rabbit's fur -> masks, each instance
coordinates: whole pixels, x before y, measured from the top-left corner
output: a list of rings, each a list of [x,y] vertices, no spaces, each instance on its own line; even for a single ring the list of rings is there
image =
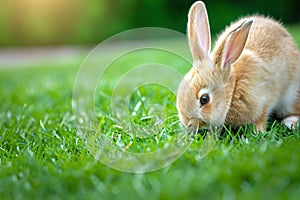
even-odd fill
[[[275,113],[277,117],[293,119],[287,126],[293,126],[299,121],[300,111],[300,54],[296,44],[290,35],[281,24],[269,18],[261,16],[252,16],[243,18],[231,24],[219,37],[211,54],[210,51],[211,46],[209,24],[206,9],[203,2],[199,1],[193,4],[189,12],[188,30],[188,36],[190,48],[193,58],[193,67],[186,75],[178,88],[177,97],[177,107],[180,119],[183,125],[195,128],[211,125],[214,126],[231,125],[236,126],[245,125],[249,123],[256,125],[257,129],[263,131],[266,127],[267,119],[271,113]],[[209,97],[209,102],[201,105],[200,100],[204,94]]]

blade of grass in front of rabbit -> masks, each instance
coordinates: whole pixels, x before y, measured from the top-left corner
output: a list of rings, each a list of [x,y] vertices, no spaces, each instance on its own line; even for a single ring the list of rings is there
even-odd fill
[[[200,158],[203,158],[208,155],[213,148],[216,144],[218,140],[218,133],[220,132],[220,128],[210,126],[209,130],[207,132],[203,142],[200,150],[199,151]]]

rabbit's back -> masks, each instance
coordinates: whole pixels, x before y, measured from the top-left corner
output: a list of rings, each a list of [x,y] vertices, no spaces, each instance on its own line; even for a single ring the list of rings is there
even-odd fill
[[[291,112],[292,103],[297,95],[295,94],[299,91],[300,71],[300,60],[299,51],[295,42],[291,36],[281,24],[269,18],[258,16],[254,16],[241,19],[229,26],[222,34],[216,44],[216,47],[213,53],[213,57],[217,65],[221,65],[221,63],[217,63],[220,55],[222,56],[222,44],[225,39],[239,24],[248,19],[253,19],[253,23],[243,52],[233,67],[235,74],[236,82],[235,91],[232,98],[232,104],[227,117],[226,121],[230,124],[234,123],[243,124],[251,118],[250,122],[255,122],[262,111],[267,108],[268,112],[276,112],[279,116],[283,116]],[[238,118],[240,121],[236,122]]]

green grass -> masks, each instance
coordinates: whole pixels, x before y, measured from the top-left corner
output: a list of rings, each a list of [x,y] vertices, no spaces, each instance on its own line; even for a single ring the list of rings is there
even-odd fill
[[[1,69],[0,76],[0,199],[156,199],[253,199],[297,199],[300,195],[300,136],[299,129],[292,132],[277,122],[270,124],[270,130],[263,134],[253,134],[252,128],[240,129],[238,134],[228,129],[219,139],[212,151],[202,159],[199,151],[203,143],[203,137],[198,135],[184,154],[177,160],[167,167],[148,173],[137,174],[125,173],[108,167],[95,159],[86,147],[84,141],[77,135],[76,122],[72,113],[72,92],[78,66],[70,66],[62,67],[57,65],[49,67],[10,69]],[[141,105],[136,111],[136,115],[131,118],[137,128],[145,127],[152,123],[148,118],[151,107],[146,106],[156,102],[160,103],[165,110],[169,119],[158,127],[158,134],[145,138],[136,137],[128,133],[127,127],[116,127],[115,116],[110,113],[109,100],[113,88],[112,79],[108,79],[103,83],[106,89],[97,92],[97,116],[101,124],[100,130],[105,132],[106,136],[111,139],[118,148],[131,152],[149,152],[163,147],[175,138],[179,128],[170,124],[176,121],[175,96],[165,89],[156,85],[142,87],[136,90],[131,99],[130,110],[134,110],[140,101]],[[167,63],[172,62],[172,58],[164,55],[158,59]],[[299,29],[291,28],[293,35],[299,38]],[[181,72],[188,70],[187,65]],[[170,127],[163,131],[159,128]]]

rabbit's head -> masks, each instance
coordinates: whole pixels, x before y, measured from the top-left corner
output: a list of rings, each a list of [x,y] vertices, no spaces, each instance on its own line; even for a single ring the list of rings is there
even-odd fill
[[[230,105],[232,93],[234,89],[234,77],[231,66],[239,57],[244,48],[252,22],[251,20],[247,21],[243,23],[229,34],[224,41],[219,41],[215,55],[210,55],[211,42],[208,18],[204,3],[200,1],[193,4],[189,12],[189,17],[187,31],[189,44],[193,59],[193,67],[185,76],[178,89],[177,96],[177,108],[181,123],[185,126],[194,128],[212,125],[213,126],[221,126],[224,124]]]

